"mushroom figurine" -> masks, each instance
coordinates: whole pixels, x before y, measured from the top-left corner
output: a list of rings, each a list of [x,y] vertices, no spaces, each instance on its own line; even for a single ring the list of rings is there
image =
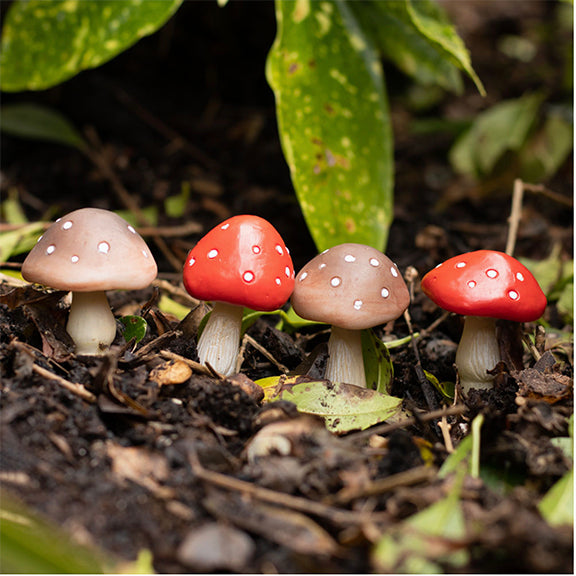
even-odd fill
[[[547,304],[546,298],[537,281],[527,268],[514,258],[502,252],[487,250],[479,250],[451,258],[427,273],[422,279],[421,285],[423,292],[441,308],[465,316],[463,331],[456,355],[455,361],[462,389],[467,393],[471,388],[487,389],[493,386],[493,376],[488,373],[501,359],[496,333],[496,318],[517,322],[529,322],[540,318]]]
[[[289,252],[282,238],[275,228],[265,219],[252,215],[240,215],[228,219],[209,231],[189,252],[183,269],[183,282],[186,289],[194,298],[215,303],[210,316],[198,341],[197,349],[200,362],[209,365],[222,375],[228,376],[234,373],[239,348],[243,311],[244,307],[260,311],[272,311],[281,307],[289,298],[294,286],[294,270]]]
[[[116,334],[116,324],[105,291],[117,289],[133,290],[147,287],[157,275],[157,265],[146,243],[131,225],[115,213],[98,208],[84,208],[72,212],[53,223],[40,238],[26,258],[22,266],[22,275],[25,280],[53,288],[72,292],[72,300],[66,329],[75,344],[77,355],[101,355],[108,349]]]
[[[380,251],[367,245],[346,243],[328,249],[318,255],[302,268],[296,278],[295,288],[291,300],[294,311],[303,318],[332,325],[328,344],[329,354],[325,377],[334,382],[343,382],[366,387],[366,381],[361,341],[361,330],[389,322],[403,314],[410,302],[408,289],[396,265]]]

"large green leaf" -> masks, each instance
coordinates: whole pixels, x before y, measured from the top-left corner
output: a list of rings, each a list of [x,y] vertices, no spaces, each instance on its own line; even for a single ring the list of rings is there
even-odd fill
[[[393,215],[393,193],[392,136],[382,70],[371,40],[363,32],[346,3],[340,0],[286,2],[276,0],[277,35],[267,61],[267,78],[275,94],[281,142],[300,204],[312,236],[319,251],[343,242],[359,242],[383,250],[386,246],[388,231]]]
[[[42,90],[56,85],[70,78],[83,70],[99,66],[128,48],[141,38],[154,32],[165,23],[181,4],[182,0],[106,0],[92,1],[70,0],[21,0],[13,3],[7,13],[2,33],[0,60],[1,73],[0,88],[5,91]]]

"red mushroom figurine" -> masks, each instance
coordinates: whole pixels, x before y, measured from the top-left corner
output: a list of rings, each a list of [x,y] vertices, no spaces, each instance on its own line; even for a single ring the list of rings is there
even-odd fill
[[[294,271],[291,258],[283,240],[276,230],[268,221],[254,215],[242,215],[230,218],[207,233],[188,254],[183,272],[183,280],[186,290],[197,299],[214,302],[212,313],[198,341],[198,353],[201,364],[209,363],[218,373],[226,376],[234,373],[240,338],[243,307],[261,311],[272,311],[281,307],[291,295],[294,285]]]
[[[443,309],[466,316],[462,335],[455,359],[462,388],[466,393],[472,388],[492,388],[493,376],[488,373],[501,359],[496,333],[495,319],[503,319],[518,322],[534,321],[542,315],[547,304],[546,298],[537,281],[527,268],[514,258],[502,252],[486,250],[481,250],[454,257],[437,266],[423,277],[421,285],[424,293]]]

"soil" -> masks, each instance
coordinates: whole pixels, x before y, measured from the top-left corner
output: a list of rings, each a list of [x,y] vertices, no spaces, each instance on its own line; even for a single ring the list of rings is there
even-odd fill
[[[300,413],[288,402],[264,403],[255,379],[280,374],[278,364],[299,372],[309,352],[320,351],[308,375],[319,377],[325,356],[326,329],[278,332],[274,317],[261,317],[247,332],[268,354],[246,343],[240,377],[220,378],[196,368],[195,335],[201,308],[181,322],[157,308],[162,293],[193,309],[180,281],[180,263],[202,234],[232,214],[253,213],[268,219],[285,238],[297,270],[316,254],[293,191],[277,134],[273,96],[264,79],[264,61],[275,34],[273,3],[232,2],[224,8],[208,2],[188,2],[164,28],[105,65],[46,92],[4,95],[4,102],[38,102],[63,112],[91,141],[92,158],[62,146],[2,136],[2,195],[16,191],[30,221],[50,220],[82,206],[127,209],[125,190],[140,208],[156,206],[160,214],[157,230],[142,230],[159,264],[159,279],[148,290],[108,294],[116,315],[141,314],[148,322],[147,336],[135,347],[118,334],[109,354],[97,358],[75,357],[65,330],[67,302],[64,292],[42,292],[3,281],[0,287],[1,490],[67,531],[78,542],[96,546],[120,561],[133,561],[141,550],[150,549],[157,572],[324,573],[364,573],[378,571],[369,552],[374,541],[455,489],[455,476],[440,477],[437,470],[482,413],[481,466],[495,478],[466,476],[461,497],[469,538],[447,544],[470,552],[463,565],[440,559],[438,567],[445,572],[492,573],[572,573],[572,527],[550,526],[536,507],[543,495],[573,464],[552,439],[568,436],[567,419],[572,413],[572,347],[557,335],[571,331],[551,302],[544,315],[547,332],[540,361],[525,350],[517,366],[510,361],[499,366],[494,391],[474,391],[454,403],[421,382],[421,367],[443,381],[454,381],[454,356],[461,329],[460,318],[447,317],[421,293],[418,278],[442,260],[474,248],[505,249],[514,170],[503,170],[497,180],[475,185],[453,173],[447,160],[452,134],[415,134],[410,123],[423,118],[464,119],[502,100],[537,90],[546,92],[550,106],[573,98],[563,75],[561,45],[572,44],[571,34],[558,41],[555,2],[446,3],[489,95],[483,99],[468,80],[463,95],[446,94],[424,112],[409,105],[412,82],[391,67],[386,68],[396,143],[396,205],[387,253],[404,272],[410,266],[417,272],[410,311],[413,330],[422,334],[415,345],[391,349],[395,377],[391,392],[402,399],[410,420],[337,436],[327,431],[320,419]],[[573,253],[572,210],[550,196],[527,193],[514,255],[542,260],[557,244],[566,259]],[[516,34],[538,47],[531,63],[522,63],[500,50],[503,39]],[[572,157],[545,186],[567,200],[572,199]],[[163,200],[180,193],[186,182],[191,196],[181,217],[167,216]],[[384,339],[409,335],[409,327],[403,318],[377,331]],[[447,406],[449,433],[442,433],[442,419],[424,416]],[[273,433],[274,443],[258,446],[254,438],[261,429]],[[154,232],[168,245],[164,252],[153,239]],[[171,369],[190,370],[181,382]]]

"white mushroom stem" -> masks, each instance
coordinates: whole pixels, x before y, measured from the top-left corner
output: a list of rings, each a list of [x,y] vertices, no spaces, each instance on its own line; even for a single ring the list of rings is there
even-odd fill
[[[492,388],[494,377],[487,372],[493,369],[501,359],[499,347],[496,335],[496,322],[493,318],[469,316],[465,318],[462,336],[457,351],[455,360],[462,389],[467,393],[471,388],[482,389]]]
[[[216,302],[205,327],[198,341],[197,350],[200,362],[204,365],[208,363],[220,374],[228,376],[234,373],[239,349],[243,311],[243,307],[220,302]]]
[[[102,355],[109,347],[116,335],[116,322],[111,310],[106,294],[102,291],[95,292],[73,292],[68,322],[66,329],[76,345],[76,353],[80,355]]]
[[[361,330],[351,330],[332,326],[331,331],[331,335],[328,343],[329,357],[326,368],[325,378],[333,382],[341,382],[358,385],[362,387],[366,387],[366,382],[363,357],[362,353]]]

